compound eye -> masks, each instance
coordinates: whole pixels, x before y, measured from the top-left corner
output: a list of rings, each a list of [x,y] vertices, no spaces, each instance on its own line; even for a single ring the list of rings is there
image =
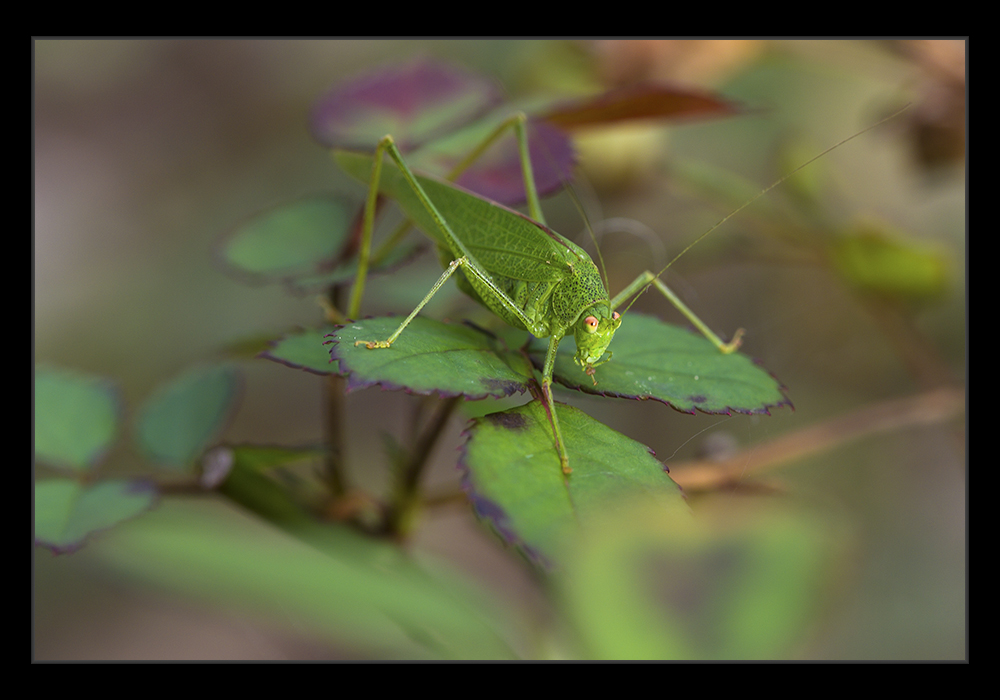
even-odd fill
[[[584,321],[586,326],[586,330],[591,333],[595,332],[598,328],[599,323],[597,318],[593,316],[587,316]]]
[[[620,315],[617,311],[613,312],[612,317],[614,320],[618,320],[620,317]]]

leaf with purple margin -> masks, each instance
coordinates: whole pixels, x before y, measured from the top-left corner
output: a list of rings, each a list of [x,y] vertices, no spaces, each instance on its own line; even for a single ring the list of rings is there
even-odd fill
[[[769,409],[791,404],[781,383],[750,358],[740,353],[722,354],[702,335],[639,313],[628,313],[609,348],[613,355],[612,359],[598,367],[592,379],[573,360],[572,347],[561,347],[556,363],[554,377],[560,384],[592,394],[642,400],[655,399],[685,413],[769,413]],[[533,353],[536,364],[542,361],[544,352]]]
[[[471,399],[508,396],[527,390],[532,371],[528,362],[520,353],[510,351],[496,338],[478,329],[458,324],[447,324],[418,315],[390,348],[370,349],[355,342],[387,339],[398,327],[402,317],[380,317],[349,323],[331,334],[330,357],[340,361],[341,371],[348,376],[348,391],[378,385],[386,389],[401,389],[420,394],[438,393],[443,396],[464,396]]]
[[[338,373],[338,363],[331,360],[329,349],[325,347],[326,337],[335,328],[330,326],[317,329],[308,329],[286,334],[278,340],[273,342],[269,348],[258,355],[260,357],[284,364],[290,367],[322,375]]]
[[[35,542],[59,553],[67,553],[80,548],[87,537],[97,531],[106,529],[150,509],[155,505],[158,496],[154,483],[142,480],[109,480],[86,486],[76,481],[67,479],[50,479],[36,482],[34,500]]]
[[[488,415],[472,422],[459,466],[465,470],[464,487],[480,517],[487,521],[505,541],[518,547],[533,561],[547,565],[558,562],[561,539],[572,534],[577,526],[605,513],[608,499],[627,496],[632,505],[649,500],[666,509],[684,505],[681,493],[649,448],[617,432],[569,405],[556,404],[562,433],[573,472],[567,477],[562,473],[550,423],[543,404],[536,400],[520,407]]]

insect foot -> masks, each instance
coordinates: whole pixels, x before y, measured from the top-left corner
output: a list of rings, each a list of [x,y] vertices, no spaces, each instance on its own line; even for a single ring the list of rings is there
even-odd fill
[[[391,345],[390,341],[355,341],[355,347],[364,344],[367,349],[380,349],[389,348]]]

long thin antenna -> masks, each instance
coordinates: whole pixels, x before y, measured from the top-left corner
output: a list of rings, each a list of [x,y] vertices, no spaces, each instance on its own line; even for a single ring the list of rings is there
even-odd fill
[[[581,202],[571,182],[565,182],[563,186],[564,190],[569,196],[582,219],[587,230],[591,241],[593,243],[599,264],[599,268],[604,284],[606,290],[609,290],[610,283],[606,267],[597,237],[584,210]]]
[[[733,217],[810,164],[846,143],[891,120],[910,107],[911,102],[907,104],[892,114],[856,133],[843,139],[800,165],[777,180],[733,211],[728,214],[713,226],[700,235],[672,259],[667,264],[655,277],[659,278],[670,266],[716,229]],[[648,284],[641,290],[644,291],[649,286]]]
[[[568,195],[581,218],[593,244],[597,258],[599,270],[606,290],[610,291],[609,287],[610,283],[605,263],[597,237],[578,195],[570,178],[564,178],[563,174],[544,139],[539,137],[538,144],[542,151],[544,156],[557,172],[564,192]],[[609,304],[609,314],[611,309]]]

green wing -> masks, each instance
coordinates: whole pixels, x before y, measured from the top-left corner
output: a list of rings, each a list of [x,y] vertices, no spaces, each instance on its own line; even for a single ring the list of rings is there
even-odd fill
[[[427,176],[416,175],[421,186],[457,236],[483,269],[491,274],[531,282],[555,282],[564,278],[570,266],[583,258],[590,259],[583,250],[557,233],[509,208],[478,196],[451,183]],[[391,159],[384,158],[379,190],[397,201],[411,220],[440,246],[459,256]],[[373,158],[367,154],[339,150],[334,153],[335,162],[351,176],[365,184],[370,182]]]

